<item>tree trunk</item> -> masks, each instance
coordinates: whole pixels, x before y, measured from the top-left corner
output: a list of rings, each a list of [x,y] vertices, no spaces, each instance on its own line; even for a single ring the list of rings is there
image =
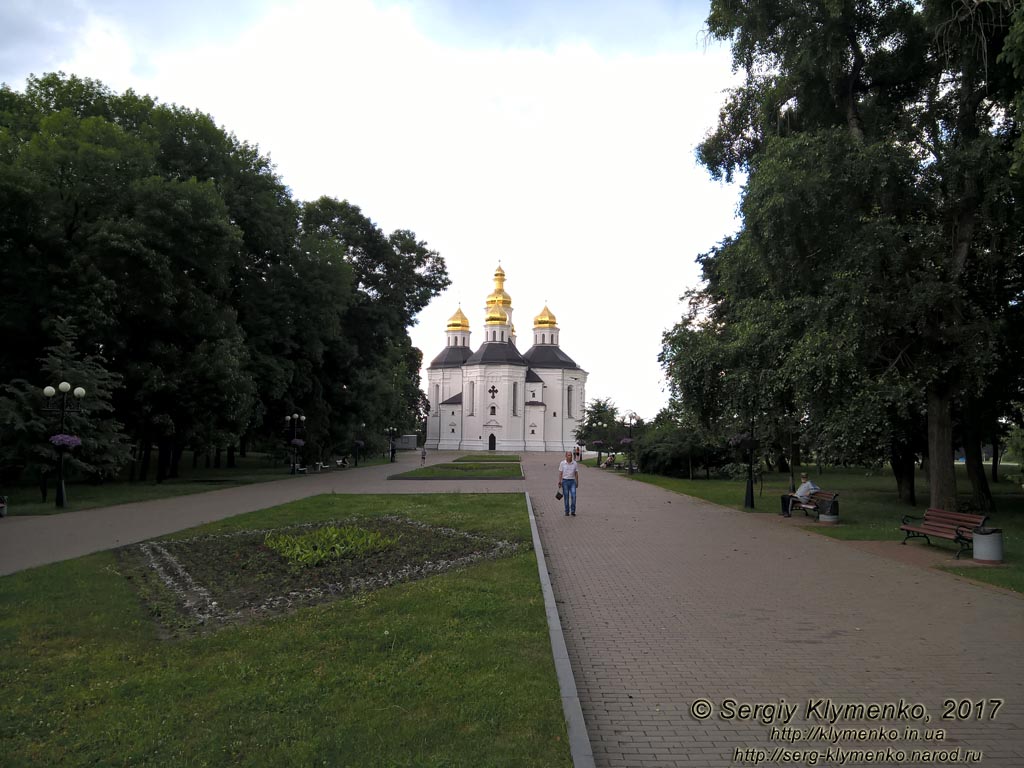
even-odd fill
[[[139,482],[145,482],[147,479],[150,466],[152,449],[151,440],[147,437],[143,440],[141,465],[139,472]]]
[[[213,467],[217,469],[221,468],[222,464],[222,446],[217,446],[214,457]]]
[[[240,458],[246,458],[247,454],[247,435],[242,434],[239,440],[239,454],[238,454]]]
[[[129,482],[133,483],[136,481],[139,468],[139,461],[142,447],[140,441],[136,440],[130,457]]]
[[[993,430],[992,443],[992,458],[991,479],[993,484],[999,483],[999,476],[998,471],[1000,459],[1000,442],[999,438],[998,427]]]
[[[972,503],[975,508],[989,512],[994,511],[994,503],[987,480],[983,464],[982,445],[982,434],[976,417],[977,409],[972,401],[965,404],[963,429],[964,435],[965,464],[972,491]]]
[[[927,412],[928,430],[930,507],[956,511],[956,484],[955,469],[952,457],[953,438],[952,433],[951,399],[947,390],[939,384],[932,384],[927,390]]]
[[[916,505],[915,473],[916,459],[915,453],[905,444],[894,442],[891,448],[890,462],[897,484],[898,496],[901,502],[912,506]]]
[[[156,482],[159,484],[168,478],[173,450],[170,439],[164,438],[158,444],[158,456]]]
[[[39,488],[41,496],[41,502],[44,503],[47,501],[48,491],[48,474],[45,472],[39,472]]]
[[[180,477],[179,471],[181,458],[184,451],[184,446],[175,444],[172,449],[169,474],[169,478],[176,479]]]
[[[235,445],[233,444],[227,447],[227,468],[232,469],[236,468],[235,453]]]

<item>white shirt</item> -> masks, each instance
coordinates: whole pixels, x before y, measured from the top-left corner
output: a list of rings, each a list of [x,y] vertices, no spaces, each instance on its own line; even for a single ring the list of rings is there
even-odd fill
[[[559,469],[563,479],[575,479],[578,471],[578,464],[574,459],[572,462],[568,462],[564,459],[560,462]]]
[[[821,489],[812,482],[808,480],[800,485],[800,487],[796,490],[795,495],[805,501],[809,500],[812,493]]]

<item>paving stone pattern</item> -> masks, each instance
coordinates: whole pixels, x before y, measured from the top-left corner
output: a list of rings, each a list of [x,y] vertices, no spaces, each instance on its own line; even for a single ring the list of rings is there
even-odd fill
[[[553,496],[558,457],[528,455],[525,459],[527,478],[597,766],[723,766],[751,764],[758,754],[743,751],[763,749],[762,764],[787,765],[775,748],[822,750],[818,765],[838,765],[823,753],[829,748],[906,750],[905,766],[926,764],[910,758],[912,750],[970,749],[982,752],[981,766],[1024,767],[1024,600],[1015,595],[884,558],[797,527],[685,497],[597,469],[581,471],[577,518],[567,518]],[[821,740],[789,742],[771,736],[771,727],[756,720],[723,719],[721,709],[725,701],[799,705],[790,727],[806,728],[819,722],[803,718],[808,701],[825,699],[837,704],[923,703],[932,722],[905,719],[875,721],[854,710],[834,724],[839,728],[908,728],[922,736],[917,742],[844,739],[833,744]],[[941,722],[944,699],[1006,700],[994,721]],[[689,712],[696,699],[708,699],[715,712],[702,722]],[[946,728],[946,740],[925,740],[926,729]],[[758,500],[769,509],[775,498]]]

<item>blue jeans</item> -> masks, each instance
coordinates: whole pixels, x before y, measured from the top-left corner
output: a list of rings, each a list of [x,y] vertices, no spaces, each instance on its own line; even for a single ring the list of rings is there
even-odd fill
[[[566,515],[570,512],[575,513],[576,507],[576,479],[563,479],[562,484],[562,491]]]

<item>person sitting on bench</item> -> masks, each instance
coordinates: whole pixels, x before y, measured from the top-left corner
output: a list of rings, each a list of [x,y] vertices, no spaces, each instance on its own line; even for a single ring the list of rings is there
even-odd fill
[[[801,484],[797,489],[795,493],[787,493],[782,496],[782,512],[779,513],[785,517],[790,517],[794,500],[804,504],[811,504],[811,494],[821,489],[812,481],[810,481],[806,473],[800,473]]]

